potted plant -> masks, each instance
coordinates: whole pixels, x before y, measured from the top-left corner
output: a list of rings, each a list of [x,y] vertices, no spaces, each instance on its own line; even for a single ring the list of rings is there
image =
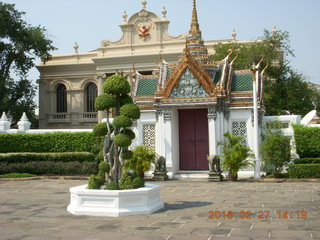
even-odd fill
[[[250,148],[241,143],[243,139],[243,137],[239,136],[235,136],[228,132],[227,131],[224,135],[224,140],[218,143],[218,146],[222,146],[222,156],[223,158],[222,167],[229,171],[229,179],[232,181],[236,181],[238,177],[238,171],[243,168],[246,167],[251,164],[248,158],[252,156]]]
[[[164,207],[164,203],[160,200],[160,186],[144,182],[143,177],[144,171],[149,168],[154,155],[143,148],[136,149],[136,156],[129,148],[135,136],[134,132],[130,128],[135,120],[140,118],[140,110],[137,105],[133,103],[133,99],[128,95],[130,92],[130,86],[127,80],[121,75],[114,75],[105,80],[103,87],[104,93],[98,96],[94,105],[98,111],[106,111],[107,115],[106,122],[97,124],[93,130],[94,135],[103,139],[103,160],[99,165],[99,173],[96,175],[91,175],[87,185],[70,188],[71,196],[71,201],[68,207],[68,211],[77,215],[106,216],[122,216],[138,214],[150,214]],[[109,120],[109,113],[114,113],[112,125]],[[124,166],[135,171],[131,172],[125,169]]]

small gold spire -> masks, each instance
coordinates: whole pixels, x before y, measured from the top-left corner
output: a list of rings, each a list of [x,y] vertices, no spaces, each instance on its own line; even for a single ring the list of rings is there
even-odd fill
[[[192,19],[191,27],[189,33],[192,35],[201,34],[201,32],[199,26],[197,14],[196,4],[196,0],[193,0],[193,4]]]

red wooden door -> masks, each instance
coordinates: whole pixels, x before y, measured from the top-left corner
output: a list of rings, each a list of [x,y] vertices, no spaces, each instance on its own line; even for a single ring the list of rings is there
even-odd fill
[[[180,109],[179,112],[179,141],[180,163],[180,170],[207,170],[208,168],[207,155],[209,151],[208,130],[207,109]]]

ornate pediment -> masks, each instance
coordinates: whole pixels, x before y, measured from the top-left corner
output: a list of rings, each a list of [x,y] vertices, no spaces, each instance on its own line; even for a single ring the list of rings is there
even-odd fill
[[[189,68],[186,68],[180,79],[178,83],[173,89],[173,90],[170,95],[169,98],[184,98],[203,97],[209,97],[209,95],[205,90],[203,86],[199,84],[198,80],[190,70]]]

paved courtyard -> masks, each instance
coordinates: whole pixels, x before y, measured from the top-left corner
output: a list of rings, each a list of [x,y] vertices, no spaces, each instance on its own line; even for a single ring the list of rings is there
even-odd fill
[[[282,239],[320,239],[320,182],[263,183],[251,182],[232,182],[210,183],[205,180],[175,180],[164,182],[158,182],[161,186],[161,196],[166,208],[154,214],[113,218],[107,217],[74,216],[66,211],[69,200],[69,187],[85,184],[87,181],[79,180],[46,179],[44,180],[14,181],[0,181],[0,239],[15,239],[19,240],[38,239],[48,240],[55,239],[85,239],[89,240],[106,239],[122,239],[131,240],[150,239],[154,240],[163,239],[173,240],[192,239],[199,240],[238,239]]]

